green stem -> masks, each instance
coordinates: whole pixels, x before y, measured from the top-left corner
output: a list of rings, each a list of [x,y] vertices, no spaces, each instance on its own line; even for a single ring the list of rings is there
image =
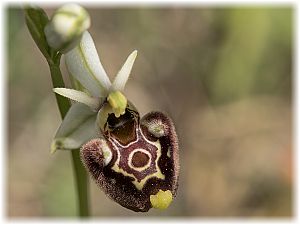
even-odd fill
[[[88,186],[88,178],[85,170],[82,164],[80,159],[79,150],[72,150],[71,153],[73,164],[74,174],[77,191],[79,209],[79,217],[89,217]],[[55,62],[49,60],[48,62],[50,69],[53,87],[65,87],[60,68],[60,55]],[[56,93],[56,98],[58,107],[62,118],[63,119],[67,113],[71,105],[69,100],[57,94]]]
[[[86,172],[82,165],[80,158],[79,150],[71,151],[72,155],[73,162],[73,166],[75,173],[75,178],[77,182],[77,190],[79,205],[79,216],[82,217],[89,217],[89,213],[88,190],[89,186],[88,179]]]

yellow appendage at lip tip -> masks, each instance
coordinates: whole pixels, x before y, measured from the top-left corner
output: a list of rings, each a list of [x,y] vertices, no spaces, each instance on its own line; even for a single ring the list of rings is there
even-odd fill
[[[155,195],[150,195],[150,201],[152,205],[153,208],[160,209],[165,209],[169,206],[173,199],[172,194],[170,190],[165,191],[159,190],[159,192]]]
[[[111,106],[116,117],[120,117],[119,116],[124,114],[127,106],[127,98],[119,91],[115,91],[110,93],[107,99],[110,105]]]

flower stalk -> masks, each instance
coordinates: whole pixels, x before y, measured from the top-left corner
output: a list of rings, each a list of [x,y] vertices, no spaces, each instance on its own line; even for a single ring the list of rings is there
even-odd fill
[[[89,200],[88,185],[88,179],[87,174],[82,164],[80,159],[79,150],[77,151],[71,151],[71,154],[74,174],[76,190],[77,194],[78,202],[78,215],[81,217],[89,217],[89,203],[88,198]],[[60,68],[60,61],[56,62],[50,62],[49,65],[51,76],[53,87],[65,87]],[[62,119],[64,118],[71,106],[70,101],[59,94],[55,94],[58,108]]]
[[[87,174],[81,162],[80,157],[79,150],[70,151],[71,153],[74,175],[75,179],[75,183],[78,201],[78,215],[81,217],[89,217],[89,206],[88,179]],[[54,62],[49,62],[49,65],[53,87],[65,87],[60,68],[60,60]],[[56,98],[58,107],[63,120],[71,105],[68,99],[60,95],[56,94]]]
[[[48,63],[50,70],[51,78],[53,86],[54,87],[60,87],[64,86],[64,82],[62,78],[62,75],[60,69],[59,60],[58,62],[54,62],[50,61]],[[56,94],[56,99],[57,103],[62,119],[64,118],[68,111],[71,105],[69,100],[60,95]]]
[[[41,8],[37,7],[25,7],[25,17],[27,26],[30,32],[32,37],[40,50],[45,57],[48,63],[51,75],[53,87],[65,87],[60,68],[60,63],[61,53],[49,46],[45,36],[44,31],[45,26],[50,22],[46,14]],[[79,149],[71,152],[75,182],[76,189],[78,201],[78,215],[81,217],[89,217],[88,184],[88,180],[86,172],[81,162],[79,153]],[[56,99],[60,114],[63,120],[71,106],[70,101],[62,96],[56,94]]]

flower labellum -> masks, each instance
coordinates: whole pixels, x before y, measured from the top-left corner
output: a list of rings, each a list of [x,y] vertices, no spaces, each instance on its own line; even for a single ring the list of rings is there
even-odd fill
[[[91,140],[81,148],[81,155],[83,162],[97,183],[109,197],[125,207],[137,211],[147,211],[152,207],[162,209],[167,208],[176,194],[178,184],[179,162],[177,137],[173,123],[166,115],[160,112],[153,112],[146,115],[140,120],[139,113],[129,103],[124,114],[118,117],[111,113],[108,114],[106,121],[100,128],[103,135],[104,139],[99,138]],[[158,125],[159,129],[153,129],[153,123]],[[103,103],[105,108],[108,103]],[[102,109],[98,112],[101,114]]]
[[[64,88],[55,88],[55,92],[76,101],[72,106],[59,129],[53,144],[53,152],[57,149],[74,149],[80,146],[81,159],[89,173],[106,195],[124,207],[137,212],[146,212],[151,208],[166,209],[176,196],[178,186],[179,166],[179,157],[178,140],[172,120],[162,112],[150,112],[141,118],[137,109],[125,96],[122,92],[127,81],[138,51],[131,53],[111,84],[99,59],[92,38],[86,30],[83,34],[80,44],[65,55],[67,67],[71,73],[86,89],[88,93]],[[88,121],[93,121],[92,127]]]

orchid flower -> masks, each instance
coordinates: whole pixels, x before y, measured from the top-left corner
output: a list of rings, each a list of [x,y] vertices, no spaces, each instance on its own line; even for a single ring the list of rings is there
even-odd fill
[[[81,33],[75,33],[75,42],[79,36],[81,40],[72,48],[64,48],[66,66],[71,76],[83,86],[84,91],[65,88],[54,88],[54,92],[65,97],[75,101],[69,110],[59,128],[51,145],[51,152],[58,150],[80,150],[81,160],[92,177],[107,196],[126,208],[139,212],[146,212],[151,208],[166,209],[177,194],[179,167],[178,140],[173,122],[168,116],[160,112],[150,112],[141,118],[135,106],[122,93],[130,74],[137,55],[136,49],[130,54],[112,82],[108,77],[101,63],[92,38],[88,31]],[[71,39],[61,38],[66,36],[63,31],[61,36],[58,32],[52,35],[47,38],[52,41],[52,37],[58,36],[57,40],[65,40],[68,46],[74,46]],[[59,48],[67,46],[63,43]],[[50,32],[52,27],[58,27],[49,25]]]
[[[30,7],[26,9],[26,23],[35,42],[48,62],[54,87],[54,92],[74,101],[72,105],[63,98],[57,98],[58,107],[64,118],[51,144],[51,152],[53,153],[58,150],[73,150],[72,155],[77,181],[81,181],[86,187],[86,181],[82,170],[81,161],[90,175],[107,196],[125,208],[138,212],[147,212],[150,208],[166,209],[177,195],[179,168],[179,154],[178,139],[173,122],[168,116],[160,112],[151,112],[141,117],[137,109],[126,97],[123,92],[137,54],[136,50],[130,54],[112,82],[109,79],[101,63],[91,35],[86,31],[90,25],[90,18],[87,12],[81,6],[73,4],[67,4],[58,9],[49,20],[43,9]],[[65,88],[60,69],[61,53],[65,54],[65,62],[72,81],[80,83],[78,90]],[[79,192],[81,215],[88,215],[86,196],[83,190]],[[81,163],[78,159],[78,153],[80,153]]]

